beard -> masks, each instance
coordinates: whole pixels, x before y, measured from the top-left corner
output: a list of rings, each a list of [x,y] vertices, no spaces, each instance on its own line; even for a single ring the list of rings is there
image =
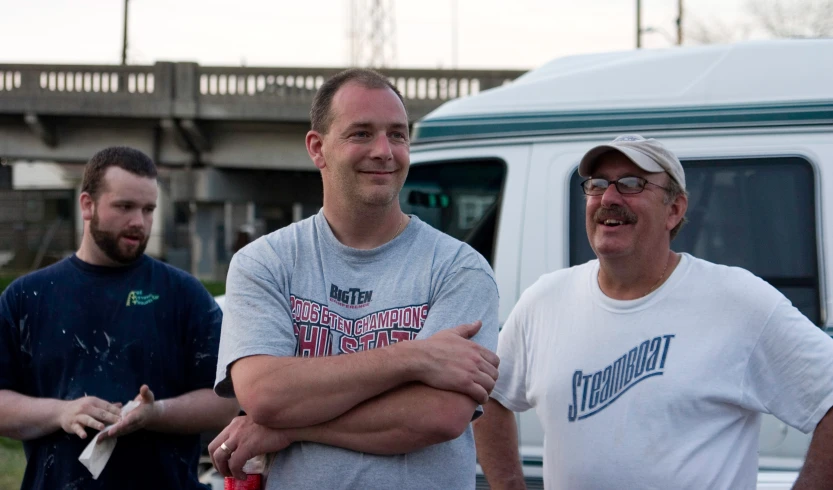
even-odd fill
[[[115,233],[103,230],[99,226],[99,221],[97,212],[95,212],[90,223],[90,233],[95,243],[105,254],[110,259],[120,264],[125,265],[130,264],[142,256],[146,248],[149,238],[141,230],[129,229],[119,233]],[[139,238],[140,242],[133,252],[124,252],[119,246],[119,239],[124,236],[135,238]]]

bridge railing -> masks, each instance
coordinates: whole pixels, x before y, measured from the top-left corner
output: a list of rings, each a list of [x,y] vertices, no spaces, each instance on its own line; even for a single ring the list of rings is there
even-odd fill
[[[261,96],[290,99],[311,97],[327,78],[337,73],[339,69],[269,68],[241,68],[199,67],[199,91],[202,96],[230,96],[234,97]],[[446,100],[477,93],[481,90],[499,86],[516,78],[521,72],[498,71],[466,72],[451,71],[390,69],[384,71],[407,100]]]
[[[0,65],[0,112],[21,112],[48,115],[103,115],[112,116],[124,113],[124,117],[149,117],[165,111],[171,98],[171,64],[160,63],[152,66],[68,65]]]
[[[31,112],[44,115],[108,116],[213,119],[268,120],[300,121],[308,118],[309,105],[315,93],[327,78],[338,72],[341,68],[247,67],[210,67],[189,63],[160,62],[150,66],[68,65],[0,65],[0,113]],[[502,85],[518,77],[522,71],[383,69],[382,72],[401,90],[412,119],[418,118],[447,100],[474,94],[486,89]]]
[[[306,120],[312,98],[325,80],[342,69],[332,68],[297,68],[207,67],[197,66],[197,76],[200,105],[205,117],[211,117],[216,112],[228,116],[230,112],[244,114],[249,118],[272,118],[277,111],[290,120]],[[519,71],[383,69],[381,70],[402,93],[412,118],[418,118],[448,100],[469,95],[510,82],[523,73]]]

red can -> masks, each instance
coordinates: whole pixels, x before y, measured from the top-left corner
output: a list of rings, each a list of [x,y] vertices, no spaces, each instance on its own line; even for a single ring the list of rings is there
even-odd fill
[[[238,480],[233,477],[225,477],[224,482],[224,490],[262,490],[262,474],[248,474],[246,480]]]

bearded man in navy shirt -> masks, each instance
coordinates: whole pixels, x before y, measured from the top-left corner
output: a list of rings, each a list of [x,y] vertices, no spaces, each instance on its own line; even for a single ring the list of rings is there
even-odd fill
[[[79,202],[84,224],[82,242],[75,255],[14,281],[0,298],[0,435],[24,441],[27,464],[22,489],[95,489],[202,488],[196,477],[201,432],[222,429],[239,410],[235,401],[221,399],[212,392],[222,314],[215,301],[194,277],[143,254],[150,236],[158,192],[156,166],[144,153],[123,146],[101,150],[86,164]],[[78,460],[87,443],[100,431],[99,441],[116,437],[119,442],[97,480]],[[121,417],[121,404],[135,400],[139,406]]]

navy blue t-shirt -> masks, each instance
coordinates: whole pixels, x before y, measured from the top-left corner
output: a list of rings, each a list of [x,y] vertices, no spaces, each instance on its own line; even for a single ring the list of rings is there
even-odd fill
[[[74,256],[18,279],[0,297],[0,387],[33,397],[72,400],[88,395],[112,402],[126,403],[136,397],[142,384],[147,384],[157,399],[172,398],[197,389],[213,387],[222,315],[220,308],[199,281],[186,273],[145,255],[131,265],[117,268],[92,266]],[[200,447],[199,435],[168,434],[142,430],[118,438],[113,454],[98,480],[93,480],[88,470],[77,459],[96,431],[86,427],[88,436],[85,440],[61,430],[23,444],[28,461],[22,489],[201,489],[196,476]]]

